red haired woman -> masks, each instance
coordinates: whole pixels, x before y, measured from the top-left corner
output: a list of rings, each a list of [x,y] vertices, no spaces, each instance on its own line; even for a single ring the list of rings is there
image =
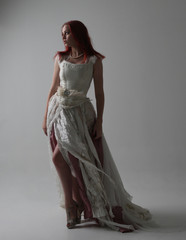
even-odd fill
[[[65,48],[65,51],[58,51],[54,57],[55,58],[53,78],[47,101],[47,105],[42,128],[48,137],[49,150],[53,163],[51,166],[55,173],[60,194],[60,206],[66,209],[67,219],[67,227],[72,228],[81,223],[81,215],[84,215],[84,220],[91,220],[102,226],[106,226],[118,231],[125,232],[132,231],[136,229],[152,226],[151,213],[146,209],[132,203],[132,198],[125,190],[119,174],[102,131],[104,101],[103,78],[103,69],[102,60],[104,56],[95,50],[92,45],[87,29],[82,22],[75,20],[64,23],[62,27],[62,36]],[[94,84],[97,112],[94,107],[87,95],[92,80],[93,78]]]

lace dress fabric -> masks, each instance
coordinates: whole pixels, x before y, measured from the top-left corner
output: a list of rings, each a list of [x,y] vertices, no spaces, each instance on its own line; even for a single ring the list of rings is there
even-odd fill
[[[114,230],[123,232],[128,231],[132,231],[139,228],[144,229],[156,226],[152,219],[151,213],[146,209],[132,203],[132,197],[125,189],[103,133],[102,138],[95,140],[92,135],[92,131],[96,117],[96,113],[93,105],[87,95],[93,76],[93,66],[97,58],[95,55],[90,57],[86,63],[82,64],[77,64],[71,63],[66,60],[61,61],[57,55],[57,59],[60,69],[59,75],[60,77],[60,85],[63,90],[62,94],[56,93],[50,98],[48,107],[47,122],[48,143],[50,158],[50,165],[55,175],[59,194],[59,203],[62,208],[65,208],[64,193],[60,180],[51,159],[54,149],[57,143],[63,157],[70,167],[72,175],[76,178],[79,185],[79,191],[85,206],[84,219],[94,219],[102,226],[106,226]]]

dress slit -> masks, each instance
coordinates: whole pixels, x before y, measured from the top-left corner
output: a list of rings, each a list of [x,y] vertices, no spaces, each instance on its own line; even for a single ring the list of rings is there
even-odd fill
[[[79,162],[78,158],[77,158],[68,151],[67,150],[69,158],[69,159],[72,165],[79,188],[79,193],[84,204],[85,209],[84,212],[84,218],[87,219],[93,219],[93,217],[91,205],[86,193],[86,190],[83,178],[80,167],[79,166]],[[102,140],[101,138],[97,139],[94,138],[92,134],[91,137],[91,138],[93,142],[96,149],[98,155],[100,159],[101,164],[103,167],[103,153],[102,144]],[[53,153],[54,151],[54,150],[57,144],[57,140],[56,140],[54,128],[54,123],[52,126],[50,137],[50,142]],[[97,167],[97,162],[96,165]]]
[[[79,166],[79,162],[78,158],[77,158],[68,151],[68,155],[73,168],[78,185],[79,189],[79,193],[84,205],[84,219],[90,219],[95,220],[99,225],[99,219],[93,217],[93,215],[91,205],[86,193],[86,190],[83,178],[80,167]],[[102,138],[95,139],[93,135],[90,133],[91,138],[93,142],[99,157],[102,166],[103,168],[103,161],[104,157],[103,152]],[[127,223],[123,221],[122,214],[122,207],[120,206],[112,206],[112,210],[114,215],[114,218],[112,218],[113,222],[121,224],[125,224]],[[52,150],[53,152],[57,144],[57,141],[55,136],[54,125],[52,127],[50,138],[50,142]],[[119,231],[124,233],[125,232],[130,232],[134,230],[130,229],[121,227],[119,227]],[[107,207],[108,212],[109,214],[109,210]],[[97,161],[96,164],[97,166]]]

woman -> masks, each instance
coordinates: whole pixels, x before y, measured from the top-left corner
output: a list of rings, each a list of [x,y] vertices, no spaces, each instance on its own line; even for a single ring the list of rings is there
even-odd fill
[[[118,231],[125,232],[132,231],[136,229],[154,226],[151,218],[151,214],[148,210],[136,205],[131,202],[132,198],[125,190],[122,181],[107,144],[102,130],[104,103],[103,76],[103,71],[102,60],[104,56],[95,50],[92,45],[87,29],[83,23],[77,20],[66,22],[62,27],[62,36],[66,51],[56,53],[55,57],[53,80],[48,97],[46,110],[42,128],[48,137],[49,151],[53,160],[52,169],[54,165],[60,194],[61,207],[66,208],[67,220],[67,227],[72,228],[81,222],[81,216],[84,212],[84,219],[95,220],[100,226],[106,226]],[[86,96],[93,78],[95,91],[97,114],[90,99]]]

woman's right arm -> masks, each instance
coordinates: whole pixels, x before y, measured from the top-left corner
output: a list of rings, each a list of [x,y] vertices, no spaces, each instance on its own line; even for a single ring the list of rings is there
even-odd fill
[[[49,101],[52,95],[54,95],[54,94],[57,90],[57,88],[60,84],[59,72],[60,70],[57,57],[55,59],[54,66],[54,70],[52,79],[52,83],[50,88],[47,100],[47,104],[44,116],[43,125],[42,123],[42,128],[45,134],[47,135],[47,128],[46,124],[47,118],[48,107]]]

